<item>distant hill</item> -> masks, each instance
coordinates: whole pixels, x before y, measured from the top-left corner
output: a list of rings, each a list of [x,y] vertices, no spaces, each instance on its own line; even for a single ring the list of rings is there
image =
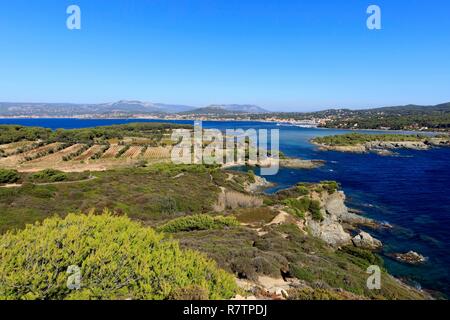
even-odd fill
[[[405,130],[425,130],[448,131],[450,128],[450,103],[445,103],[431,106],[413,105],[397,106],[358,110],[340,110],[321,112],[315,113],[315,116],[320,118],[326,116],[330,118],[323,126],[331,128],[337,128],[348,129],[352,128],[367,129],[382,129]]]
[[[396,113],[403,114],[420,113],[425,114],[439,112],[450,112],[450,102],[444,103],[435,105],[431,105],[427,106],[410,104],[409,105],[399,106],[384,107],[365,110],[356,110],[362,112],[366,111],[367,112],[377,112]]]
[[[122,100],[112,103],[90,104],[51,103],[18,103],[0,102],[0,116],[68,116],[91,115],[106,115],[123,114],[127,115],[140,114],[151,114],[176,113],[196,109],[194,107],[183,105],[176,105],[157,103],[145,102],[133,100]]]
[[[256,114],[267,113],[268,111],[258,106],[252,105],[243,105],[234,104],[230,105],[212,105],[205,107],[192,110],[186,112],[182,112],[179,114],[186,115],[220,115],[243,114]]]

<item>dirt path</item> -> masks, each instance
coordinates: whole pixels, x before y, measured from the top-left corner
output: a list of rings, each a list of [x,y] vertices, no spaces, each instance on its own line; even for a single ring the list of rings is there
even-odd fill
[[[94,176],[90,176],[88,179],[72,181],[62,181],[58,182],[40,183],[34,183],[34,185],[41,186],[53,185],[72,184],[86,182],[94,180],[98,178],[99,177]],[[20,187],[24,184],[9,184],[1,186],[0,187],[1,188],[13,188]]]

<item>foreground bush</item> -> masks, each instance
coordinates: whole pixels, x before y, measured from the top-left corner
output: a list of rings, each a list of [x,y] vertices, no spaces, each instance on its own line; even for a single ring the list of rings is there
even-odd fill
[[[15,170],[5,169],[0,169],[0,183],[13,183],[17,182],[20,178],[20,177],[19,173]]]
[[[163,235],[132,221],[125,217],[115,217],[106,211],[102,216],[69,214],[65,219],[51,218],[14,233],[7,233],[0,238],[0,299],[167,299],[180,296],[180,292],[191,292],[192,288],[198,288],[200,297],[212,299],[223,299],[232,297],[236,289],[236,285],[232,276],[217,268],[215,263],[194,251],[180,249],[176,241],[164,239]],[[78,266],[81,271],[81,288],[77,290],[70,290],[67,285],[69,275],[67,271],[70,266]]]
[[[158,229],[160,231],[169,233],[173,233],[187,231],[204,230],[217,229],[221,229],[225,227],[231,227],[239,225],[239,223],[234,216],[227,217],[219,216],[214,217],[207,215],[194,215],[192,216],[182,217],[170,221]]]

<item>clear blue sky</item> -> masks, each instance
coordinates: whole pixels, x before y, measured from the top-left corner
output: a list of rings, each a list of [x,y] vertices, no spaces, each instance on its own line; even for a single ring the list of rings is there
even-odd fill
[[[5,0],[0,2],[0,101],[85,102],[107,102],[123,99],[130,99],[201,106],[216,103],[257,104],[273,110],[314,110],[331,107],[346,107],[355,108],[413,103],[430,104],[450,101],[450,1],[443,0],[180,0]],[[66,28],[66,7],[71,4],[79,5],[82,12],[82,30],[72,32]],[[366,9],[372,3],[382,8],[382,31],[371,31],[366,28]]]

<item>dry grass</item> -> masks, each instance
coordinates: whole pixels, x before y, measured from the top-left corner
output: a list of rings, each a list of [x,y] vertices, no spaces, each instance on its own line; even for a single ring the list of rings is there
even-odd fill
[[[263,199],[256,196],[249,195],[242,193],[234,191],[223,190],[223,192],[219,195],[217,203],[214,207],[214,211],[221,211],[229,209],[233,210],[239,208],[255,208],[263,206]]]

